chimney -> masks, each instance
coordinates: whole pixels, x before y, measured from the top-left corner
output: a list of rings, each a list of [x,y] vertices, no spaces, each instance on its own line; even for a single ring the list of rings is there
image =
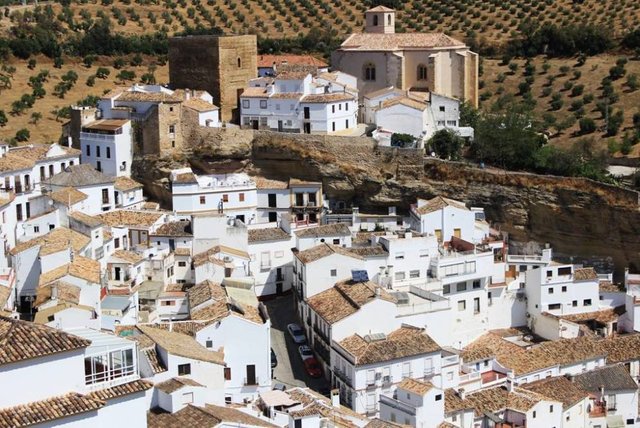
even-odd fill
[[[459,388],[458,390],[458,394],[461,400],[465,400],[466,396],[465,389],[463,388]]]
[[[601,385],[599,389],[600,393],[600,399],[601,401],[605,401],[605,390],[603,385]]]
[[[382,289],[378,286],[379,287],[375,287],[375,296],[378,297],[380,296],[380,289]]]
[[[336,407],[340,407],[340,397],[339,390],[337,389],[332,389],[331,392],[331,401],[333,406]]]
[[[189,100],[191,97],[191,93],[189,89],[187,89],[189,88],[185,89],[185,101]]]
[[[56,282],[55,282],[51,284],[51,300],[56,300],[58,297],[58,286]]]
[[[514,384],[512,379],[507,379],[506,385],[508,392],[513,392],[514,388]]]

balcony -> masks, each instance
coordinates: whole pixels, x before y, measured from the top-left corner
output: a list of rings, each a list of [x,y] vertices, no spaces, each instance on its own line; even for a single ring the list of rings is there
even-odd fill
[[[256,376],[254,379],[248,379],[245,377],[243,381],[243,385],[246,386],[255,386],[259,385],[259,377]]]
[[[352,382],[352,378],[343,370],[337,367],[336,366],[333,370],[333,372],[334,376],[341,380],[344,383],[350,387],[352,387],[353,383]]]
[[[328,364],[330,361],[330,353],[329,349],[319,342],[318,341],[314,341],[314,345],[313,349],[322,360]]]
[[[479,381],[481,380],[481,376],[480,372],[471,372],[473,373],[468,373],[460,375],[459,382],[461,384],[465,383],[469,383]]]
[[[317,325],[314,325],[313,328],[314,333],[324,342],[328,345],[330,344],[330,340],[328,336],[320,329],[319,329]]]

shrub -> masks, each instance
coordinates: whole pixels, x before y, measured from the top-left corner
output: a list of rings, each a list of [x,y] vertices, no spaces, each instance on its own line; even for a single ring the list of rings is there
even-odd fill
[[[15,139],[19,142],[24,142],[29,140],[30,136],[30,131],[27,129],[23,128],[16,132]]]
[[[607,126],[607,136],[616,136],[624,120],[624,113],[622,110],[618,110],[614,115],[610,115]]]
[[[585,135],[585,134],[589,134],[595,132],[596,128],[596,125],[593,119],[587,117],[583,117],[585,118],[580,119],[579,124],[580,130],[580,134]]]
[[[584,85],[580,84],[579,85],[575,85],[571,90],[571,95],[572,97],[576,97],[582,95],[584,90]]]
[[[101,79],[105,79],[109,76],[110,72],[110,70],[104,67],[99,67],[96,71],[96,72],[95,76]]]

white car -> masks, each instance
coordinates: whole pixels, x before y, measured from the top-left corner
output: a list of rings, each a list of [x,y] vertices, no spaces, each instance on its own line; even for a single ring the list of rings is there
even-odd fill
[[[298,325],[294,323],[292,323],[287,325],[287,329],[293,340],[296,344],[303,344],[306,342],[306,338],[304,330]]]
[[[300,353],[301,358],[303,361],[314,357],[313,353],[310,347],[306,345],[303,345],[298,347],[299,355]]]

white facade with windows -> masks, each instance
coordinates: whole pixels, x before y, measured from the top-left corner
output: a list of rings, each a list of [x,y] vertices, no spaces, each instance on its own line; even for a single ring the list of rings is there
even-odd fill
[[[91,164],[98,170],[110,176],[130,176],[133,157],[132,126],[130,120],[99,120],[84,125],[80,133],[80,140],[82,156],[82,162]]]
[[[346,85],[337,84],[327,79],[318,79],[305,72],[283,72],[271,80],[260,78],[250,82],[250,86],[241,94],[241,125],[248,128],[259,129],[267,129],[278,132],[331,134],[354,130],[357,125],[357,90],[347,91]]]

